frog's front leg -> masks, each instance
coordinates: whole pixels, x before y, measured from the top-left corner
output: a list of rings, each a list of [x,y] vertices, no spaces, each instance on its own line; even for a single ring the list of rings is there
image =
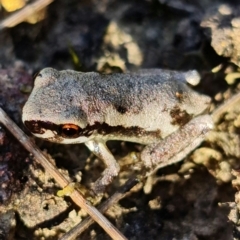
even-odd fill
[[[205,136],[209,130],[213,129],[213,121],[211,115],[204,115],[195,118],[182,127],[177,131],[173,133],[167,137],[163,140],[149,145],[144,148],[141,154],[141,159],[143,162],[144,167],[146,167],[148,173],[150,173],[156,169],[175,163],[181,160],[188,154],[193,150],[203,141]]]
[[[102,159],[106,166],[106,168],[103,172],[101,177],[95,182],[92,188],[92,189],[96,195],[97,194],[103,193],[107,185],[108,185],[112,182],[113,178],[117,176],[120,170],[120,168],[116,160],[107,147],[105,143],[105,142],[95,140],[91,140],[85,143],[85,144],[89,149],[94,154],[101,159]]]

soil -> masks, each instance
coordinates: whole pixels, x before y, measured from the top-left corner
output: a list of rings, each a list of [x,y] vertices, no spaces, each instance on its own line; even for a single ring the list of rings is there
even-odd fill
[[[49,5],[44,19],[36,24],[22,23],[12,28],[2,30],[0,37],[0,105],[9,115],[26,133],[30,134],[21,122],[21,110],[29,95],[33,86],[33,76],[44,67],[52,67],[58,69],[73,69],[79,71],[97,71],[105,73],[132,71],[144,68],[161,68],[182,71],[194,69],[198,70],[201,76],[201,82],[194,90],[212,97],[211,111],[228,100],[239,91],[240,43],[239,36],[240,2],[231,0],[231,5],[222,1],[205,1],[163,0],[108,0],[96,1],[58,0]],[[208,134],[205,141],[194,151],[182,161],[176,164],[160,169],[139,184],[125,197],[107,211],[106,216],[128,239],[156,239],[221,240],[240,239],[239,204],[239,158],[240,108],[235,104],[215,120],[215,129]],[[86,213],[76,207],[70,199],[59,197],[56,193],[60,188],[13,136],[0,124],[0,239],[57,239],[86,217]],[[99,177],[104,168],[103,163],[89,152],[83,144],[67,146],[59,145],[33,138],[41,149],[49,156],[63,174],[73,181],[80,183],[87,188]],[[108,188],[102,200],[109,198],[134,172],[133,152],[139,152],[143,147],[134,143],[109,142],[109,148],[121,165],[121,173]],[[111,239],[96,223],[83,232],[77,239]],[[10,15],[2,9],[1,20]]]

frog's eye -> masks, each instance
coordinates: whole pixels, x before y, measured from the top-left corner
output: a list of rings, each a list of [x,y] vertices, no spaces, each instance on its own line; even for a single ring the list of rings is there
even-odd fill
[[[77,138],[80,134],[80,132],[81,128],[76,125],[72,124],[65,124],[61,126],[60,131],[60,135],[65,138]]]

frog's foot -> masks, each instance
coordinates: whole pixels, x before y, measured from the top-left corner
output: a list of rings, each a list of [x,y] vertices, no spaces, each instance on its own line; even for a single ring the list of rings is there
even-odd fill
[[[116,177],[118,174],[120,170],[120,169],[119,165],[115,162],[115,164],[109,167],[104,170],[101,177],[95,182],[94,182],[92,187],[91,188],[91,189],[95,195],[102,195],[105,191],[106,187],[113,181],[114,177]]]

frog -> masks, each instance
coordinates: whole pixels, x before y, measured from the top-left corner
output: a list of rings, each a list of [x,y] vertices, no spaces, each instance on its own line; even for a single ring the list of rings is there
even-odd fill
[[[211,98],[192,89],[200,80],[200,76],[196,70],[183,72],[164,69],[147,69],[134,72],[104,74],[96,72],[79,72],[72,70],[58,70],[48,67],[43,69],[36,75],[32,91],[22,110],[22,120],[27,129],[35,136],[53,142],[61,144],[77,144],[84,143],[89,150],[104,162],[105,168],[101,175],[92,185],[92,191],[96,194],[103,193],[107,187],[119,173],[120,169],[119,164],[105,143],[114,140],[132,142],[144,145],[143,149],[140,153],[139,161],[146,170],[147,176],[155,170],[177,162],[181,160],[202,142],[206,135],[213,127],[213,120],[209,113]]]

